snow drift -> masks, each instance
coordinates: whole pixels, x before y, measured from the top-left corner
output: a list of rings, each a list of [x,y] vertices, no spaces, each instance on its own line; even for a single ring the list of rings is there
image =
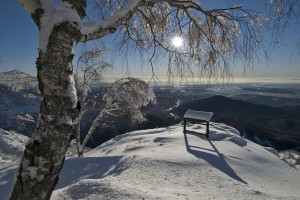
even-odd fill
[[[300,199],[300,173],[295,167],[283,161],[270,150],[249,141],[239,136],[238,131],[224,124],[212,123],[210,129],[210,138],[206,140],[205,135],[192,133],[182,134],[183,127],[179,124],[165,128],[137,131],[118,136],[85,154],[83,158],[71,158],[67,159],[61,172],[59,182],[51,198],[52,200],[61,199]],[[4,182],[10,183],[13,176],[5,175],[9,169],[0,167],[0,187],[4,187]],[[189,130],[205,133],[205,127],[197,124],[193,125],[189,124]],[[0,199],[5,199],[6,195],[1,192]]]

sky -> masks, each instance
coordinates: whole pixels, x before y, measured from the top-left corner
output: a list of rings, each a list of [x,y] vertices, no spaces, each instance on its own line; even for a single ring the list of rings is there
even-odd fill
[[[28,73],[35,74],[36,72],[35,63],[38,53],[38,30],[31,18],[16,0],[0,0],[0,59],[1,57],[0,71],[6,71],[14,69],[19,69]],[[284,43],[270,54],[270,61],[266,62],[263,57],[254,63],[253,71],[247,73],[245,78],[244,76],[242,63],[236,63],[233,67],[234,73],[237,81],[241,76],[243,80],[283,80],[300,81],[300,55],[295,54],[296,42],[300,39],[299,35],[300,27],[289,27],[289,30],[284,33]],[[113,61],[113,69],[108,74],[116,74],[127,73],[128,75],[145,77],[150,76],[150,70],[140,68],[140,57],[132,60],[128,65],[134,67],[126,68],[127,64],[122,61]],[[251,6],[258,9],[258,5],[254,2],[261,2],[260,0],[251,1]],[[162,66],[157,66],[155,67],[159,68]]]

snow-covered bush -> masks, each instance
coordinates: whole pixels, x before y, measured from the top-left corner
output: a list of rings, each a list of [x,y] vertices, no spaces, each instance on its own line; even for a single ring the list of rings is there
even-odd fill
[[[140,110],[141,107],[146,106],[150,103],[156,103],[156,97],[154,92],[145,81],[135,78],[125,78],[115,82],[110,88],[108,88],[107,92],[103,97],[103,99],[106,103],[107,113],[110,114],[114,113],[113,115],[120,114],[118,115],[124,114],[128,114],[133,122],[137,122],[145,120]]]

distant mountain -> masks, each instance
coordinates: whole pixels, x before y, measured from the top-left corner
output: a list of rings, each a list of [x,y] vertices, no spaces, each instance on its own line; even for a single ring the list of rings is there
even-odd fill
[[[37,79],[36,77],[21,71],[16,69],[13,70],[5,72],[0,72],[0,83],[9,86],[11,90],[17,92],[21,90],[35,88],[33,89],[37,90],[37,86],[38,84]]]
[[[4,72],[0,72],[0,74],[1,82],[4,83],[14,81],[19,81],[19,78],[26,79],[35,79],[36,82],[36,78],[28,74],[17,69],[15,69],[13,70]]]
[[[173,109],[173,113],[178,116],[183,116],[187,109],[191,109],[212,112],[214,113],[212,121],[225,123],[234,127],[240,131],[242,135],[262,145],[271,146],[279,150],[294,149],[300,151],[300,106],[292,107],[275,107],[252,103],[246,101],[233,99],[219,95],[204,99],[185,102],[176,108]]]
[[[283,115],[287,114],[287,110],[280,108],[257,104],[252,103],[241,100],[237,100],[222,96],[219,95],[204,99],[186,102],[182,104],[176,108],[174,110],[177,114],[183,116],[187,109],[201,110],[203,111],[214,112],[212,120],[219,120],[223,118],[244,118],[248,119],[253,117],[262,116],[266,116]]]
[[[9,130],[13,130],[23,134],[30,137],[33,132],[35,128],[35,122],[37,118],[37,114],[39,110],[39,101],[40,103],[39,97],[35,90],[31,89],[32,90],[23,90],[16,92],[12,91],[8,86],[4,84],[0,84],[0,127]]]

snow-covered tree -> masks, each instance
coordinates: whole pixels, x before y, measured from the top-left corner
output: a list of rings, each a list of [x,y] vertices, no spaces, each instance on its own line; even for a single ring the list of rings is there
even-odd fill
[[[110,64],[103,61],[103,57],[106,51],[106,49],[100,46],[94,46],[90,51],[85,43],[83,44],[82,49],[77,61],[76,71],[75,78],[75,86],[77,90],[78,102],[77,107],[78,105],[78,122],[76,126],[76,134],[77,148],[78,156],[82,156],[83,152],[81,141],[80,132],[81,134],[81,128],[80,124],[82,117],[88,110],[88,104],[96,105],[94,100],[95,96],[90,96],[91,89],[89,85],[94,82],[101,83],[103,74],[106,68],[111,67]]]
[[[105,102],[104,108],[100,112],[94,120],[85,137],[82,143],[80,137],[80,124],[77,124],[76,138],[77,142],[78,155],[79,157],[83,156],[84,149],[87,142],[96,128],[101,123],[105,123],[104,119],[107,115],[116,116],[127,115],[129,120],[134,123],[135,122],[140,122],[145,120],[140,110],[141,107],[146,106],[150,103],[156,103],[156,97],[154,92],[145,81],[135,78],[123,78],[113,83],[107,90],[103,97],[103,101]]]
[[[261,31],[264,25],[268,22],[263,14],[242,7],[244,6],[233,4],[237,1],[226,1],[228,6],[220,6],[220,8],[207,8],[197,0],[99,0],[95,1],[79,0],[19,0],[24,9],[29,13],[39,30],[39,54],[37,60],[37,77],[42,98],[39,118],[36,129],[31,139],[26,146],[11,194],[11,199],[49,199],[58,180],[59,174],[64,161],[64,156],[70,143],[74,126],[78,123],[78,115],[79,111],[77,91],[75,87],[74,72],[72,64],[74,49],[77,43],[102,38],[110,34],[119,34],[120,38],[127,47],[133,47],[138,50],[144,49],[151,54],[149,60],[152,64],[153,59],[157,56],[169,61],[169,74],[181,77],[197,72],[201,75],[210,77],[230,75],[231,71],[229,63],[233,60],[243,60],[245,65],[249,65],[259,49],[263,47]],[[170,45],[170,37],[181,37],[185,45],[181,48]],[[85,16],[93,12],[96,17]]]
[[[9,71],[0,73],[0,78],[1,82],[9,87],[12,91],[17,92],[24,89],[37,89],[38,83],[36,77],[32,76],[33,75],[28,74],[16,69]]]
[[[153,91],[146,82],[136,78],[124,78],[115,82],[108,88],[106,93],[103,98],[105,105],[96,118],[89,129],[87,134],[81,144],[81,131],[80,124],[82,117],[87,110],[88,112],[87,104],[95,104],[94,100],[95,96],[88,95],[91,91],[89,84],[94,82],[101,83],[103,74],[105,69],[112,66],[102,60],[107,49],[102,46],[97,45],[92,48],[92,50],[88,50],[87,45],[83,45],[82,52],[78,58],[75,79],[78,98],[80,107],[77,126],[76,124],[76,138],[78,155],[79,157],[83,156],[85,146],[95,129],[100,123],[104,123],[104,118],[108,115],[120,116],[125,114],[128,115],[132,122],[140,121],[144,120],[143,116],[139,109],[140,108],[150,103],[155,103],[156,98]]]

